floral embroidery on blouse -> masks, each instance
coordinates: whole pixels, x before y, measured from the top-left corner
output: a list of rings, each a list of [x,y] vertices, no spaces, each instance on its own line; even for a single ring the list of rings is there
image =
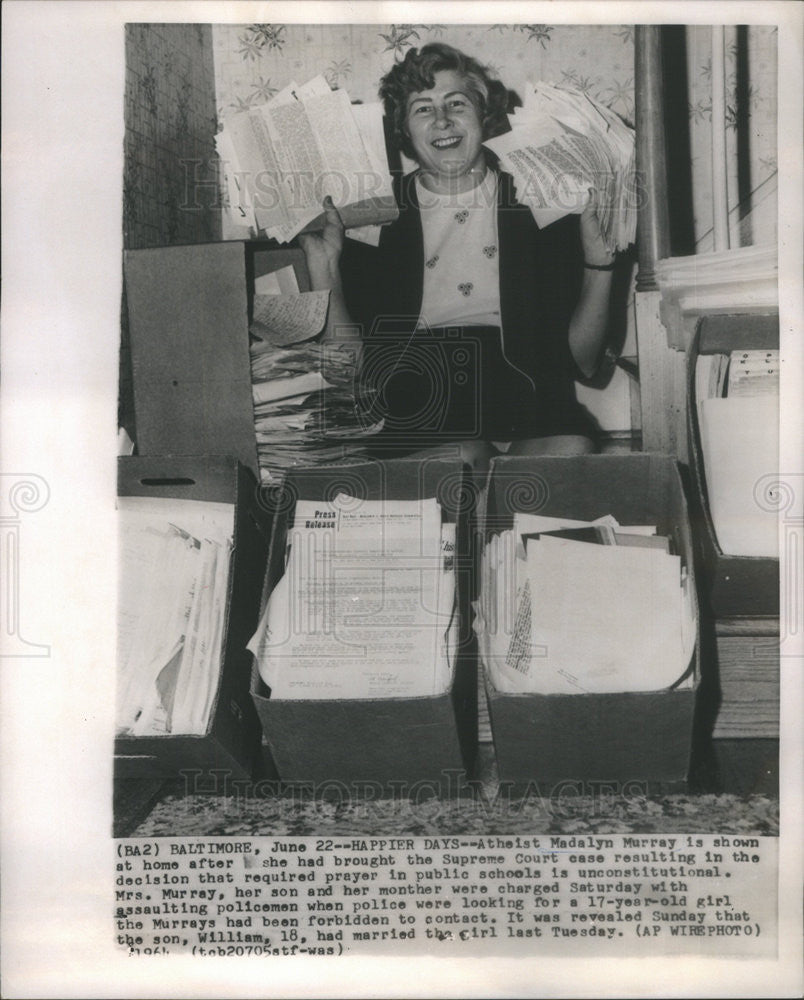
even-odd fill
[[[423,244],[423,278],[421,316],[431,327],[446,326],[491,326],[500,324],[499,281],[498,264],[501,253],[497,231],[497,177],[490,170],[476,189],[451,195],[440,195],[428,192],[416,178],[421,216]]]

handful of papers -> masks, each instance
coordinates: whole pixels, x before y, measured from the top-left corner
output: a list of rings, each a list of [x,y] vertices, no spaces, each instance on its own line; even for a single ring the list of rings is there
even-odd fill
[[[352,106],[345,90],[332,91],[322,75],[299,87],[294,81],[266,103],[229,116],[215,137],[217,151],[223,164],[229,201],[237,214],[236,221],[264,231],[268,237],[285,244],[304,229],[323,227],[322,201],[329,194],[340,211],[346,228],[359,227],[368,241],[377,242],[376,225],[396,219],[398,211],[392,189],[385,148],[381,105],[377,103]]]
[[[404,501],[365,501],[340,493],[330,502],[298,500],[289,534],[285,571],[272,592],[258,628],[249,645],[272,699],[348,699],[423,696],[443,693],[449,686],[454,662],[457,630],[453,558],[456,526],[442,521],[440,505],[435,499]]]
[[[513,176],[518,199],[529,207],[538,225],[542,228],[569,214],[580,214],[588,203],[590,188],[596,191],[598,216],[605,241],[610,252],[624,249],[635,241],[637,213],[634,133],[616,114],[581,91],[540,82],[526,89],[524,105],[509,116],[511,131],[483,143],[499,157],[502,168]]]
[[[645,526],[620,527],[611,515],[591,522],[516,513],[513,529],[491,537],[483,552],[481,574],[481,590],[475,620],[481,659],[497,691],[548,694],[597,693],[660,690],[677,684],[688,670],[695,646],[696,618],[690,582],[680,563],[680,556],[669,553],[669,541]]]
[[[116,725],[117,733],[133,735],[202,734],[206,731],[220,673],[234,510],[230,504],[155,498],[121,498],[119,502],[120,548],[120,582],[118,608],[118,671]]]

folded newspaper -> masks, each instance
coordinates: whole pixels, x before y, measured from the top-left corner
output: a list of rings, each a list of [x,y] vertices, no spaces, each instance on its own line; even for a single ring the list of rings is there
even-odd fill
[[[485,145],[499,157],[501,167],[513,176],[518,200],[530,208],[538,225],[544,227],[569,214],[580,214],[588,203],[591,189],[596,190],[597,211],[606,245],[611,252],[625,249],[636,239],[637,195],[635,181],[635,153],[634,132],[616,114],[581,91],[540,82],[526,89],[524,105],[509,116],[511,131],[486,141]]]

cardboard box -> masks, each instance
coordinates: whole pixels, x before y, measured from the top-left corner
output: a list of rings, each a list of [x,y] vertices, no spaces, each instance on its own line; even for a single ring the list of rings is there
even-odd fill
[[[255,278],[292,264],[301,291],[309,290],[309,280],[301,249],[275,249],[272,243],[226,242],[125,251],[124,272],[131,352],[137,443],[141,455],[229,455],[238,459],[259,478],[254,423],[249,346],[249,316]]]
[[[234,507],[234,530],[228,582],[225,625],[218,685],[206,733],[199,735],[118,736],[115,740],[115,777],[122,780],[158,776],[174,776],[187,771],[188,788],[223,791],[229,778],[249,778],[259,747],[259,725],[249,693],[251,657],[245,646],[256,627],[262,581],[268,554],[270,522],[261,506],[254,476],[233,458],[191,457],[184,458],[126,457],[118,460],[118,496],[163,497],[231,503]]]
[[[690,468],[694,491],[693,514],[697,526],[696,539],[700,544],[702,589],[707,595],[712,612],[717,618],[779,616],[779,558],[730,555],[723,553],[717,540],[708,499],[699,427],[695,382],[695,371],[699,355],[727,353],[733,350],[777,350],[779,346],[778,314],[747,315],[749,314],[704,316],[700,321],[688,355],[688,423]]]
[[[201,769],[208,784],[210,769],[222,768],[227,773],[250,774],[254,737],[260,730],[249,692],[251,657],[244,647],[256,627],[270,535],[270,515],[256,497],[255,477],[259,479],[253,412],[248,329],[255,279],[289,265],[294,267],[300,291],[309,290],[309,278],[301,249],[279,248],[272,241],[242,241],[130,250],[124,253],[125,302],[130,343],[138,454],[154,461],[151,479],[177,480],[176,487],[148,485],[152,495],[187,495],[202,499],[226,499],[238,504],[237,530],[244,542],[235,556],[230,584],[236,599],[231,611],[224,665],[224,680],[212,730],[203,740],[193,737],[153,738],[147,746],[142,740],[118,741],[115,775],[124,779],[151,773],[174,773],[184,767]],[[132,493],[142,488],[135,465],[121,463],[120,489]],[[218,712],[228,697],[230,718]],[[185,471],[197,489],[181,484]],[[231,456],[227,459],[192,458],[196,456]]]
[[[487,683],[491,723],[500,781],[519,791],[532,782],[548,797],[563,783],[581,783],[582,794],[594,794],[594,783],[614,783],[620,790],[629,783],[678,785],[686,779],[691,751],[693,719],[699,677],[697,643],[689,686],[652,692],[562,695],[502,693]],[[515,511],[591,520],[610,512],[622,524],[656,524],[658,533],[672,536],[690,575],[693,571],[692,540],[686,504],[676,464],[672,457],[643,454],[616,456],[549,457],[504,457],[493,460],[489,476],[489,511],[486,534],[511,528]]]
[[[470,564],[463,467],[457,461],[404,460],[370,461],[348,466],[294,470],[285,481],[284,499],[277,499],[265,589],[265,601],[283,573],[288,526],[292,521],[296,498],[325,501],[342,491],[371,500],[438,497],[446,520],[457,522],[456,583],[460,621],[459,651],[451,690],[440,696],[339,700],[274,700],[260,677],[255,660],[252,675],[252,695],[278,774],[284,782],[360,795],[364,785],[373,794],[398,797],[437,794],[449,795],[463,790],[466,772],[472,772],[476,750],[476,661],[468,614]]]

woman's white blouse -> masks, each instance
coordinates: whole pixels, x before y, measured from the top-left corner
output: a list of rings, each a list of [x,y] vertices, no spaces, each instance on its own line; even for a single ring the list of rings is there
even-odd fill
[[[499,247],[497,231],[497,179],[494,171],[488,170],[478,187],[458,194],[440,195],[430,192],[416,178],[417,192],[422,218],[425,265],[420,326],[439,327],[455,325],[500,325],[499,264]]]

